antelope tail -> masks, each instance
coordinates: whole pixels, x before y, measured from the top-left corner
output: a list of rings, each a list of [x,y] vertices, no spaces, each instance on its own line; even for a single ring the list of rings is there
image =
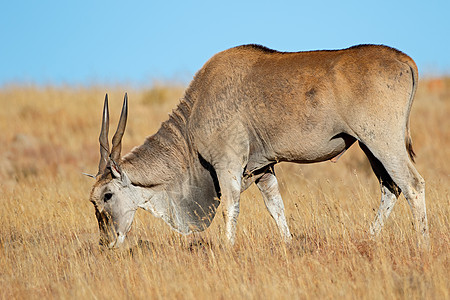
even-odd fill
[[[409,102],[406,127],[405,138],[405,143],[407,151],[412,162],[415,162],[415,157],[416,155],[413,149],[412,141],[410,131],[410,114],[411,108],[417,88],[418,82],[418,69],[416,65],[412,59],[410,59],[405,62],[409,65],[412,75],[412,90]]]

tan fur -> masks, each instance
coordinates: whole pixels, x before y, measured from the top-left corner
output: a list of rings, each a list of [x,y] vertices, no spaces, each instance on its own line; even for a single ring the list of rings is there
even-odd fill
[[[259,186],[269,209],[284,235],[289,232],[285,223],[284,210],[272,166],[281,161],[309,163],[335,159],[357,140],[371,162],[372,167],[382,186],[382,204],[372,231],[378,232],[393,205],[386,205],[403,192],[411,206],[417,229],[426,236],[428,231],[425,206],[424,182],[411,163],[414,156],[409,129],[409,116],[418,80],[417,68],[413,60],[405,54],[388,46],[362,45],[340,50],[287,53],[279,52],[257,45],[244,45],[221,52],[212,57],[196,74],[179,106],[155,134],[121,160],[120,165],[133,184],[154,191],[163,191],[177,210],[177,220],[168,222],[179,232],[188,232],[187,228],[201,230],[208,226],[214,216],[217,204],[213,199],[218,196],[224,204],[227,236],[233,242],[239,207],[239,195],[251,183],[264,177]]]

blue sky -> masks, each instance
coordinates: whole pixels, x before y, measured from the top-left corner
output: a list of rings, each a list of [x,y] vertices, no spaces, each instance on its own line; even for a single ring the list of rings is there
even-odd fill
[[[0,21],[0,87],[12,83],[92,85],[90,84],[121,84],[144,85],[150,84],[155,80],[180,80],[187,83],[199,68],[215,53],[240,44],[257,43],[279,50],[290,51],[344,48],[355,44],[366,43],[386,44],[400,49],[415,59],[422,74],[450,74],[450,0],[414,1],[379,0],[370,2],[329,0],[307,1],[233,1],[93,1],[3,1],[0,5],[1,16]]]

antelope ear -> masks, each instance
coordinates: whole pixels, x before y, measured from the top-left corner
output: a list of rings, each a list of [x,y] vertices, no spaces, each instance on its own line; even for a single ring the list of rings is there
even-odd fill
[[[130,186],[131,184],[131,182],[128,176],[125,172],[122,172],[121,175],[121,181],[123,186]]]
[[[108,164],[110,167],[111,171],[114,178],[120,178],[122,174],[122,171],[118,164],[113,160],[111,159],[110,158]]]
[[[110,165],[112,174],[114,178],[120,178],[120,180],[123,186],[128,186],[132,183],[126,173],[122,170],[118,164],[117,164],[112,160],[110,160]]]

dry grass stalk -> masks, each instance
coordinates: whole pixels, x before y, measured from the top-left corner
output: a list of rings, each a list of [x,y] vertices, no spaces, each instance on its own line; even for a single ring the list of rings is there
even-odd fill
[[[103,252],[97,248],[98,236],[97,223],[88,196],[92,182],[80,172],[95,172],[98,159],[98,131],[104,88],[5,87],[1,91],[0,134],[0,297],[5,298],[237,298],[356,298],[449,299],[449,273],[450,135],[450,78],[439,78],[421,82],[411,116],[412,133],[415,149],[418,154],[417,166],[427,183],[427,203],[430,223],[431,249],[430,253],[420,253],[415,246],[410,213],[405,200],[401,197],[379,240],[371,241],[366,232],[378,206],[379,189],[366,159],[357,147],[350,149],[337,164],[294,165],[284,164],[277,168],[294,242],[288,247],[284,245],[256,189],[252,188],[243,195],[236,245],[232,250],[225,247],[223,219],[218,216],[199,242],[193,243],[173,232],[161,221],[144,212],[139,212],[130,236],[128,250]],[[130,91],[130,116],[124,141],[124,153],[142,142],[145,136],[154,132],[182,95],[182,87],[159,86],[155,89]],[[119,107],[123,94],[123,87],[108,88],[112,107]],[[111,120],[118,120],[117,109],[113,109]]]

